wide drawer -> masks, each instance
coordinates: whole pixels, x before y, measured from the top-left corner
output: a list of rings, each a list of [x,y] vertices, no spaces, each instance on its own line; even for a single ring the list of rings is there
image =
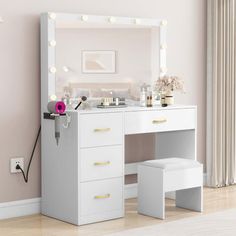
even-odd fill
[[[113,146],[99,147],[85,149],[81,149],[81,171],[80,169],[81,177],[81,181],[87,181],[104,179],[106,178],[119,177],[123,176],[123,149],[121,145],[117,146]]]
[[[125,134],[145,133],[158,132],[170,131],[181,130],[194,129],[196,126],[196,109],[177,109],[169,110],[153,111],[131,112],[126,112],[125,117]]]
[[[96,214],[123,209],[123,178],[115,178],[111,179],[84,183],[81,184],[81,201],[80,205],[81,209],[80,215],[83,216]]]
[[[81,147],[91,147],[109,145],[113,145],[122,144],[123,137],[122,132],[123,134],[123,126],[122,113],[105,113],[103,114],[85,114],[81,115],[80,120],[80,141]]]

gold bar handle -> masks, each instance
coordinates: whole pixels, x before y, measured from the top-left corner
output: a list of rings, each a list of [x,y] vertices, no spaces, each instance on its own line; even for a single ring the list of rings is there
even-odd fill
[[[95,131],[93,132],[107,132],[111,130],[111,128],[97,128],[93,130]]]
[[[105,161],[107,162],[95,162],[94,165],[97,166],[105,166],[111,164],[111,162],[109,161]]]
[[[167,122],[167,119],[165,118],[158,118],[160,119],[153,120],[152,123],[154,124],[158,124]]]
[[[106,199],[111,197],[111,194],[106,194],[104,195],[98,195],[94,196],[94,199]]]

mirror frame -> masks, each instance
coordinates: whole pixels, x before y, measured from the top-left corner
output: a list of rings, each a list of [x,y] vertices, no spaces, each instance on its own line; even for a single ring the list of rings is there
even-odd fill
[[[125,17],[92,15],[80,14],[60,13],[49,12],[41,14],[41,110],[46,112],[48,102],[52,100],[56,100],[57,98],[55,94],[56,92],[56,44],[56,28],[60,28],[67,27],[71,24],[76,24],[76,28],[109,28],[113,29],[118,28],[144,28],[151,29],[154,36],[157,29],[159,30],[159,46],[155,42],[151,42],[154,49],[152,54],[155,58],[156,55],[154,51],[158,50],[159,58],[159,66],[154,64],[151,65],[152,73],[152,82],[157,76],[156,68],[159,68],[159,76],[163,76],[167,73],[166,58],[166,52],[167,46],[166,41],[167,21],[158,19],[148,18]]]

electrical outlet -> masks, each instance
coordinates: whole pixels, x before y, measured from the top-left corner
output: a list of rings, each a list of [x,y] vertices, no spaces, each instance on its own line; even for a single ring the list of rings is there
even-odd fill
[[[20,157],[16,157],[18,158],[12,158],[10,161],[10,172],[13,173],[19,173],[22,171],[15,168],[17,167],[15,166],[19,165],[21,165],[19,166],[23,169],[21,170],[24,170],[24,158]]]

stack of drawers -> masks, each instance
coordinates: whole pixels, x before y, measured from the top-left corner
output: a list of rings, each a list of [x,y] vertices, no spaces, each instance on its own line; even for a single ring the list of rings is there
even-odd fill
[[[101,221],[109,219],[123,217],[124,211],[123,200],[124,166],[124,146],[123,123],[123,115],[120,111],[113,113],[85,114],[80,114],[79,125],[79,140],[80,144],[79,155],[79,167],[80,165],[79,177],[80,181],[79,186],[80,197],[79,212],[80,224],[84,224],[92,222]]]

